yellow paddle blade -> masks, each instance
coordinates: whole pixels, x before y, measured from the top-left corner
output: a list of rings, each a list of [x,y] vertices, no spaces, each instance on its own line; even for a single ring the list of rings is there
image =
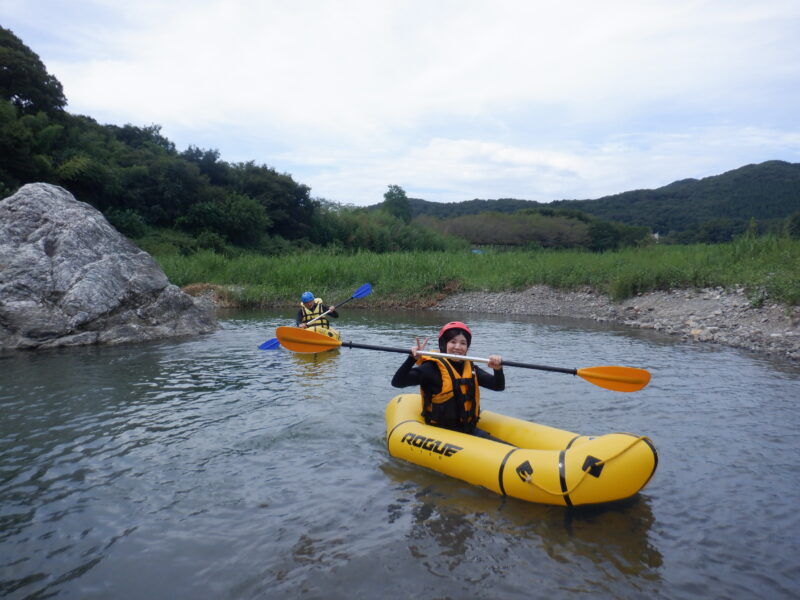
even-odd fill
[[[648,384],[651,378],[650,374],[647,370],[636,368],[620,366],[600,366],[577,369],[576,374],[586,380],[593,384],[610,390],[624,392],[631,392],[640,390]]]
[[[276,336],[282,346],[294,352],[303,353],[310,353],[323,352],[342,345],[341,341],[313,331],[295,327],[281,326],[276,329]]]

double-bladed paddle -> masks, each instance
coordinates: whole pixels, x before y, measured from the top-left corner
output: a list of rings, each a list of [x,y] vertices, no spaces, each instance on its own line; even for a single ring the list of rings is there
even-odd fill
[[[576,375],[593,384],[606,389],[623,392],[631,392],[641,390],[650,382],[650,373],[646,370],[637,368],[620,366],[602,366],[574,369],[547,366],[511,361],[503,359],[502,366],[518,367]],[[292,351],[300,353],[313,353],[326,351],[336,347],[344,347],[410,354],[410,348],[396,348],[340,341],[313,331],[291,327],[277,327],[276,333],[279,344]],[[488,363],[488,358],[473,357],[429,351],[420,351],[416,354],[477,362]]]
[[[332,306],[337,308],[345,304],[351,300],[364,297],[372,293],[372,284],[366,283],[360,287],[346,300]],[[276,349],[281,345],[277,337],[266,341],[257,347],[261,350],[269,350]],[[332,308],[323,313],[307,323],[309,325],[331,312]]]

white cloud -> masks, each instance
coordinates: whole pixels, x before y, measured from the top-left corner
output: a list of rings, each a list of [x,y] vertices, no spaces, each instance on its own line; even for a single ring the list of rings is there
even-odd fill
[[[224,160],[264,162],[312,187],[312,194],[345,203],[370,204],[380,201],[388,184],[399,184],[411,195],[439,201],[508,197],[535,199],[586,198],[641,187],[656,187],[684,177],[701,177],[767,159],[799,160],[800,45],[795,34],[800,25],[800,5],[792,1],[655,0],[644,2],[565,3],[561,6],[509,0],[373,2],[202,0],[164,3],[146,0],[128,6],[109,0],[60,2],[5,0],[6,24],[32,48],[64,85],[70,109],[105,122],[163,125],[163,133],[182,148],[190,144],[219,149]],[[39,23],[44,10],[60,28],[43,28]]]

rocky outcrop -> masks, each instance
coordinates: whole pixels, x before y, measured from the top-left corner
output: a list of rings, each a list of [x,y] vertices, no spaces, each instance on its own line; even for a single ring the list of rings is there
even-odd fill
[[[779,357],[800,361],[800,307],[769,303],[756,307],[751,304],[742,289],[713,288],[696,290],[677,290],[646,293],[618,303],[588,289],[565,292],[542,286],[534,286],[524,291],[496,293],[478,292],[464,293],[449,297],[437,305],[436,309],[581,318],[618,323],[633,327],[652,329],[688,340],[721,344]]]
[[[16,194],[0,201],[0,350],[133,342],[210,332],[218,328],[212,303],[188,296],[171,283],[150,255],[135,246],[111,226],[99,211],[75,198],[63,188],[43,183],[24,185]]]

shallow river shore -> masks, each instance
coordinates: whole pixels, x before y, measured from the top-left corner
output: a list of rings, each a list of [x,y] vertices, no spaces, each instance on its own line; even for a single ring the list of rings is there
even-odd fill
[[[800,362],[800,307],[766,302],[754,307],[742,289],[709,288],[694,290],[685,289],[644,293],[618,303],[588,288],[575,291],[562,291],[538,284],[520,292],[468,292],[451,295],[434,303],[403,303],[402,308],[561,317],[616,323],[631,327],[651,329],[667,334],[679,336],[688,341],[725,345],[775,357]],[[236,304],[215,285],[196,284],[182,289],[191,295],[208,297],[218,308],[236,308]],[[397,309],[398,305],[392,303],[390,308]],[[372,300],[372,306],[381,304]]]
[[[753,307],[742,289],[729,290],[721,288],[646,293],[621,302],[614,302],[607,297],[587,289],[568,292],[555,290],[545,286],[534,286],[520,292],[469,292],[450,296],[436,305],[432,310],[448,310],[567,317],[619,323],[627,326],[652,329],[692,341],[721,344],[800,362],[800,307],[766,303],[759,307]]]

